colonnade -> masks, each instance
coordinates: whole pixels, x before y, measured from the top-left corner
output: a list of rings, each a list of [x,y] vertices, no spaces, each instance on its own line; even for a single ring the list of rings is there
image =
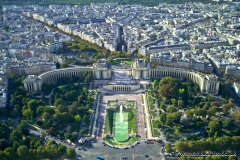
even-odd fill
[[[129,86],[113,86],[113,91],[131,91],[131,87]]]
[[[32,83],[28,84],[27,85],[27,90],[30,91],[34,91],[34,84]]]
[[[46,82],[50,83],[55,82],[56,82],[60,79],[64,77],[66,77],[71,78],[75,76],[76,77],[80,77],[82,76],[84,72],[90,72],[88,71],[71,71],[73,72],[69,71],[71,72],[59,72],[48,75],[46,75],[42,76],[43,81]]]
[[[215,95],[218,94],[219,86],[219,82],[216,76],[214,75],[206,75],[202,73],[195,71],[187,70],[183,69],[166,67],[150,68],[143,68],[141,76],[138,74],[140,70],[135,71],[137,70],[133,66],[133,76],[138,79],[138,78],[142,79],[155,78],[160,78],[168,76],[179,79],[188,79],[198,84],[202,93],[206,94],[210,93]],[[34,75],[30,76],[30,74],[24,81],[24,86],[26,91],[41,91],[42,84],[45,82],[51,83],[56,82],[62,78],[65,77],[71,78],[75,76],[78,77],[82,76],[85,72],[95,72],[95,70],[91,67],[77,67],[75,68],[68,68],[55,70],[47,72],[44,73],[38,76]],[[140,85],[112,85],[114,86],[108,85],[104,85],[103,88],[110,90],[119,92],[136,90],[140,88]],[[110,70],[106,70],[107,73],[112,71]]]
[[[30,91],[30,92],[34,91],[37,92],[41,91],[42,84],[45,82],[52,83],[56,82],[62,78],[65,77],[71,78],[75,76],[76,77],[80,77],[86,72],[91,72],[93,71],[91,67],[77,67],[75,68],[68,68],[55,70],[46,72],[38,76],[34,75],[29,75],[24,81],[24,87],[26,91]]]
[[[184,78],[189,79],[198,84],[199,84],[201,80],[198,78],[200,78],[198,74],[194,74],[196,73],[190,71],[186,72],[179,70],[151,70],[150,73],[150,77],[153,78],[159,78],[168,76],[179,79],[183,79]]]
[[[210,93],[215,95],[218,94],[219,86],[219,82],[216,76],[214,75],[206,75],[202,73],[195,71],[180,69],[176,68],[160,67],[160,68],[149,70],[151,79],[152,78],[160,78],[168,76],[179,79],[188,79],[198,84],[202,93],[206,93],[206,94]]]

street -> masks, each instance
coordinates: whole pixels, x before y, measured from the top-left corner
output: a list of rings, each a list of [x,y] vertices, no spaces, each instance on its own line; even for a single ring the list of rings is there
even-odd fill
[[[139,160],[144,160],[153,158],[164,159],[164,157],[160,152],[161,148],[162,148],[160,144],[159,143],[153,144],[149,144],[142,142],[138,144],[132,148],[126,149],[120,149],[112,148],[108,146],[104,146],[101,142],[93,143],[89,141],[88,143],[83,146],[87,150],[80,149],[82,150],[78,150],[79,147],[76,148],[77,157],[80,159],[92,159],[90,160],[96,159],[96,156],[102,156],[106,158],[107,157],[110,159],[119,159],[122,157],[126,157],[129,159],[133,159],[133,155],[135,155],[136,159]],[[52,136],[45,136],[46,141],[50,140],[54,140],[57,144],[61,144],[67,147],[68,148],[74,148],[74,146],[66,143],[59,139]],[[29,129],[30,134],[37,136],[41,136],[41,132],[37,130]]]
[[[118,160],[122,157],[127,157],[128,160],[133,159],[133,155],[134,153],[136,158],[138,154],[138,158],[135,159],[140,160],[144,160],[153,158],[158,159],[164,159],[164,155],[160,155],[160,151],[161,147],[159,144],[160,143],[154,144],[149,144],[142,142],[134,147],[135,148],[124,149],[120,149],[112,148],[108,146],[104,146],[102,143],[98,142],[99,143],[92,143],[92,146],[90,147],[84,147],[88,150],[87,151],[79,150],[77,150],[77,153],[81,155],[82,155],[83,159],[92,159],[90,160],[96,159],[96,156],[102,156],[106,158],[107,160],[107,157],[112,160],[112,159],[116,159]]]

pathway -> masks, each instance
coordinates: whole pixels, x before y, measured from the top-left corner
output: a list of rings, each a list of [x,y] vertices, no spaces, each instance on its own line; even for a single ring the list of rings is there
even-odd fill
[[[82,128],[83,122],[84,124],[84,119],[82,118],[80,122],[80,124],[79,129],[77,143],[78,141],[81,137],[81,133],[80,132]]]
[[[49,105],[52,106],[51,101],[51,96],[52,96],[54,92],[54,88],[50,93],[49,95],[43,97],[48,98],[49,98]]]
[[[151,125],[150,120],[151,118],[149,112],[146,98],[146,94],[143,94],[144,108],[145,112],[145,116],[146,120],[144,121],[146,121],[147,135],[147,139],[153,139],[152,134]]]
[[[98,95],[97,108],[96,108],[94,122],[91,136],[94,137],[94,133],[96,130],[96,122],[98,118],[99,112],[99,103],[101,98],[101,94],[99,93]]]
[[[155,98],[155,108],[157,112],[157,117],[159,117],[160,119],[159,110],[158,102],[157,98]],[[156,94],[157,93],[154,93],[154,97],[156,97]]]

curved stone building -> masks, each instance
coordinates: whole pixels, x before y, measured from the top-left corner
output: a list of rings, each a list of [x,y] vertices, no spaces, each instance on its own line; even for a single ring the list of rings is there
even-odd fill
[[[131,91],[139,89],[140,87],[139,81],[148,79],[153,78],[162,78],[168,76],[182,80],[187,79],[191,80],[199,85],[202,93],[206,94],[210,94],[217,95],[219,88],[219,81],[216,75],[211,74],[211,75],[204,74],[196,71],[183,69],[178,68],[164,67],[151,68],[149,64],[144,61],[144,59],[136,59],[134,63],[130,66],[124,65],[113,66],[105,59],[99,59],[98,62],[93,64],[93,67],[81,67],[67,68],[46,72],[38,76],[34,75],[29,75],[24,81],[24,86],[27,91],[32,92],[32,91],[39,92],[41,91],[42,84],[45,82],[53,83],[57,81],[63,77],[81,76],[85,72],[92,72],[94,80],[104,80],[106,85],[103,85],[103,88],[109,90],[119,92],[127,91]]]

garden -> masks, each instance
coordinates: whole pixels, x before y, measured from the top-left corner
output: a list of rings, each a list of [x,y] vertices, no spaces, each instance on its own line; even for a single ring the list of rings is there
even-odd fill
[[[108,101],[108,108],[106,112],[105,126],[104,135],[106,141],[113,145],[124,146],[131,144],[134,140],[134,143],[138,138],[134,137],[137,135],[138,129],[137,123],[136,120],[136,111],[134,103],[134,101],[127,101],[123,104],[122,108],[119,107],[117,101]],[[129,105],[128,109],[123,106],[125,106]],[[114,108],[112,107],[115,106]]]

